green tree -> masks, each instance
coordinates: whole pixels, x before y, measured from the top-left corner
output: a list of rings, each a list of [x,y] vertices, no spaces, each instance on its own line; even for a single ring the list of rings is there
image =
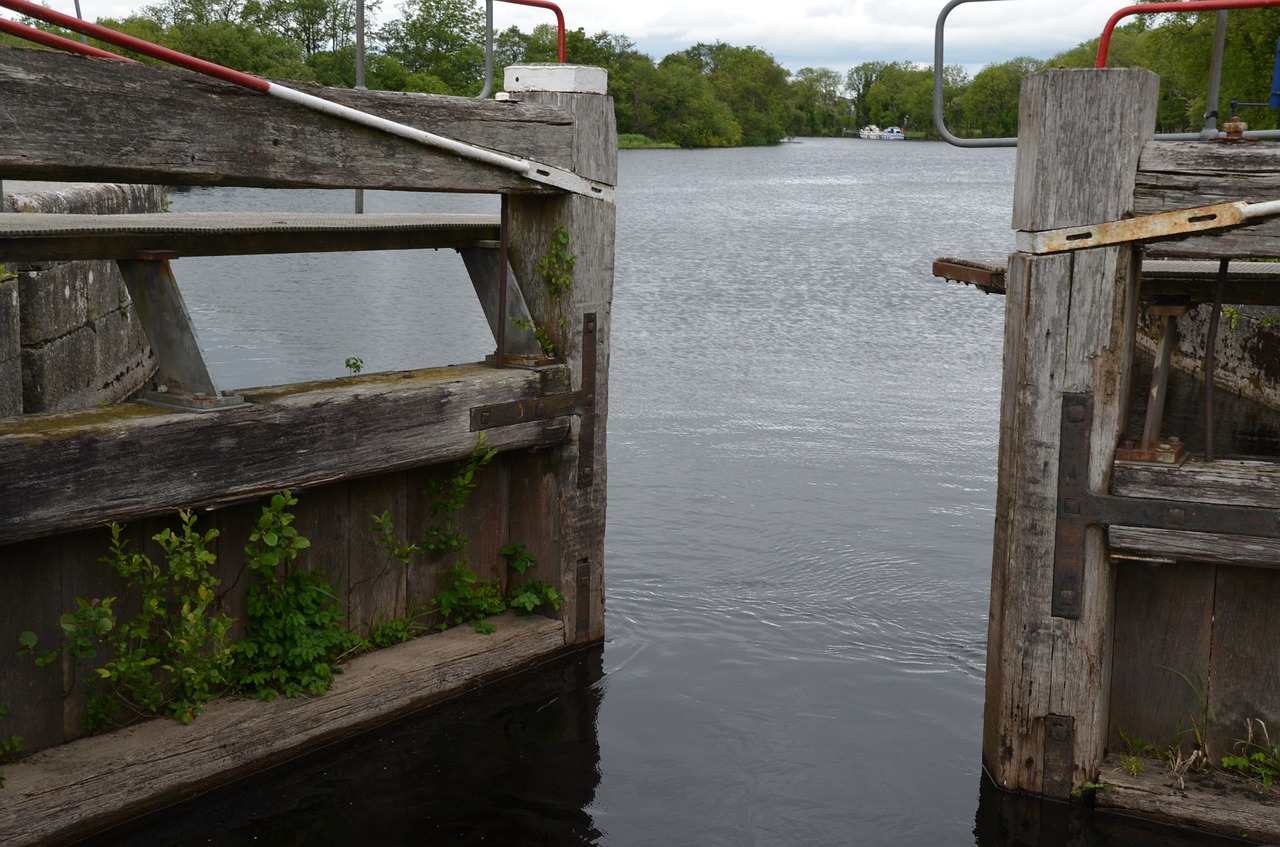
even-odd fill
[[[483,86],[485,22],[483,12],[470,0],[406,0],[400,7],[403,17],[384,26],[379,33],[387,54],[398,61],[410,74],[404,90],[425,91],[463,95],[477,95]]]
[[[867,100],[868,93],[889,63],[882,61],[871,61],[859,64],[848,71],[845,80],[845,90],[853,102],[854,123],[860,127],[873,123],[869,104]]]
[[[710,81],[717,98],[726,105],[741,129],[743,145],[762,145],[776,142],[786,135],[790,121],[787,83],[789,74],[768,53],[754,46],[738,47],[719,42],[710,45],[701,42],[683,53]]]
[[[307,56],[326,50],[338,50],[353,43],[355,27],[355,11],[354,0],[258,0],[250,0],[244,10],[244,17],[263,30],[275,33],[300,44]]]
[[[840,135],[850,122],[848,103],[841,95],[844,80],[838,72],[825,68],[804,68],[796,72],[790,82],[790,93],[792,104],[792,121],[789,128],[793,135],[824,136]]]
[[[633,130],[657,139],[687,147],[719,147],[734,146],[742,142],[742,132],[728,107],[717,99],[711,83],[686,55],[672,53],[656,67],[640,73],[635,82],[636,113]]]
[[[1028,57],[1019,57],[1002,63],[989,65],[977,74],[959,98],[965,128],[974,136],[1009,137],[1016,136],[1018,127],[1018,103],[1022,76],[1040,70],[1044,64],[1041,60]]]

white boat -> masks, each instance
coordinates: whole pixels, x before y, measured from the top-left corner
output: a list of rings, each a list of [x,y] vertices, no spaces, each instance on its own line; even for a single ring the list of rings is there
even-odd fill
[[[878,126],[873,125],[869,125],[862,128],[859,132],[859,137],[862,139],[878,139],[881,131]]]
[[[902,129],[896,126],[892,126],[881,130],[877,136],[879,140],[905,140],[905,135]]]

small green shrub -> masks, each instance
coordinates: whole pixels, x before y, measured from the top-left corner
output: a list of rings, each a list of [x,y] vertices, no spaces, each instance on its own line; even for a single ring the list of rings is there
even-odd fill
[[[1247,737],[1236,744],[1236,755],[1223,756],[1222,767],[1259,781],[1265,789],[1272,789],[1280,779],[1280,743],[1275,743],[1270,739],[1268,730],[1263,721],[1250,718],[1247,722]],[[1258,729],[1255,733],[1255,723]]]
[[[273,496],[269,505],[264,507],[245,549],[253,580],[247,591],[248,637],[234,645],[238,688],[247,694],[270,700],[281,693],[290,698],[304,693],[321,694],[332,684],[336,659],[359,646],[361,641],[344,626],[344,616],[332,587],[321,572],[298,569],[299,553],[311,545],[292,525],[294,517],[287,509],[298,502],[288,490]]]
[[[11,761],[24,750],[24,739],[15,733],[7,737],[0,736],[0,763]],[[0,721],[7,716],[7,707],[0,704]],[[0,770],[0,789],[4,788],[5,784],[4,772]]]
[[[208,570],[217,558],[206,548],[218,535],[217,529],[199,534],[193,512],[179,511],[181,528],[176,532],[167,528],[153,537],[166,555],[163,563],[153,562],[147,555],[130,550],[120,525],[112,523],[109,553],[99,560],[109,565],[139,597],[140,612],[130,620],[118,619],[114,598],[76,598],[77,610],[63,614],[59,622],[64,634],[62,649],[77,661],[96,660],[101,652],[107,656],[86,683],[88,688],[86,723],[90,731],[127,724],[144,717],[161,714],[189,723],[207,704],[227,690],[232,660],[227,634],[233,620],[221,612],[215,591],[219,581]],[[27,630],[19,635],[19,654],[32,657],[37,665],[49,665],[60,655],[57,649],[40,654],[36,634]]]

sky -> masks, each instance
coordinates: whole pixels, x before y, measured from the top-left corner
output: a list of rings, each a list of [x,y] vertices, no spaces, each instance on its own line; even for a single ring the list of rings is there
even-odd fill
[[[791,72],[806,67],[826,67],[842,72],[864,61],[910,61],[932,64],[935,25],[946,0],[793,0],[779,3],[762,0],[558,0],[570,29],[582,28],[590,35],[603,30],[626,35],[655,60],[701,42],[760,47]],[[963,65],[973,73],[987,65],[1019,56],[1046,58],[1100,34],[1109,16],[1127,3],[1116,0],[975,0],[955,7],[946,21],[944,62]],[[499,3],[495,3],[495,27],[499,30],[515,25],[526,31],[540,23],[555,23],[551,11]],[[154,0],[79,0],[84,18],[123,17]],[[75,13],[75,0],[44,0],[53,10]],[[379,20],[394,16],[401,0],[383,0]]]

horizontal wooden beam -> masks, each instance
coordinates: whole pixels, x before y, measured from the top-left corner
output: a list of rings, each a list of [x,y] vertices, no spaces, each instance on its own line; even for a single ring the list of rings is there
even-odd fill
[[[1257,782],[1225,775],[1218,771],[1187,773],[1183,779],[1175,779],[1164,761],[1151,760],[1136,774],[1128,773],[1114,757],[1103,765],[1098,779],[1108,787],[1094,792],[1094,801],[1098,807],[1125,814],[1147,818],[1163,824],[1222,834],[1236,840],[1246,833],[1249,841],[1256,843],[1275,843],[1280,840],[1280,819],[1277,815],[1273,792],[1262,791]]]
[[[1280,463],[1252,460],[1221,460],[1208,463],[1190,459],[1180,466],[1146,463],[1116,462],[1113,467],[1111,493],[1124,496],[1269,508],[1280,508]]]
[[[11,129],[0,148],[0,179],[313,188],[356,188],[499,193],[559,193],[508,171],[480,164],[298,105],[186,71],[38,50],[0,47],[0,90],[4,91],[4,120]],[[573,169],[572,118],[559,109],[531,103],[329,88],[290,82],[298,90],[430,132],[558,167]]]
[[[1150,141],[1143,147],[1134,186],[1134,215],[1145,215],[1234,201],[1263,202],[1280,198],[1280,151],[1275,144],[1261,143],[1166,142]],[[1264,258],[1280,256],[1280,220],[1270,219],[1261,223],[1213,235],[1189,237],[1183,240],[1154,243],[1147,246],[1147,255],[1174,258]]]
[[[214,703],[190,725],[160,718],[116,733],[82,739],[5,766],[6,784],[0,809],[0,842],[13,847],[68,842],[294,757],[302,753],[411,712],[553,656],[566,647],[563,623],[539,616],[518,617],[510,613],[491,619],[497,630],[488,636],[463,626],[359,657],[344,665],[328,693],[318,697],[279,698],[273,701],[227,699]]]
[[[1130,497],[1270,508],[1280,508],[1280,464],[1255,460],[1222,460],[1209,463],[1190,459],[1181,466],[1146,463],[1116,462],[1113,469],[1112,493]],[[1220,532],[1191,532],[1178,529],[1113,526],[1108,528],[1108,539],[1113,554],[1143,558],[1263,567],[1280,567],[1280,540]]]
[[[144,252],[159,251],[184,256],[209,256],[470,247],[499,238],[498,215],[380,214],[349,215],[282,213],[174,213],[103,215],[0,213],[0,262],[63,261],[98,259],[134,259]]]
[[[136,404],[79,412],[0,419],[0,545],[183,508],[236,502],[276,491],[461,459],[474,449],[478,436],[469,428],[472,407],[541,398],[569,391],[569,373],[563,365],[534,370],[463,365],[444,368],[374,375],[243,391],[246,405],[210,412],[179,412]],[[499,450],[558,445],[569,436],[567,417],[486,430],[487,443]]]
[[[1280,568],[1280,540],[1240,535],[1119,526],[1108,527],[1108,540],[1112,554],[1143,559]]]

